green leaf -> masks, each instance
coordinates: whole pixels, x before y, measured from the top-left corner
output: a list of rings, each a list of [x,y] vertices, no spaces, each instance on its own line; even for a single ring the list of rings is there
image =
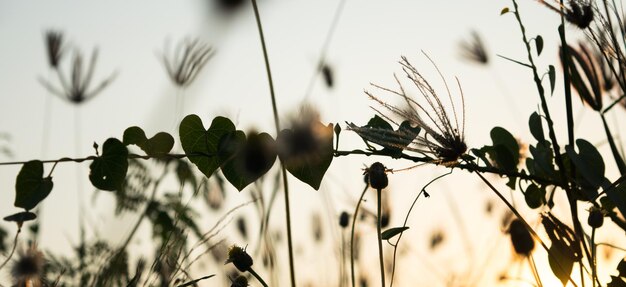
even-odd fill
[[[529,125],[530,131],[533,136],[538,142],[542,142],[546,140],[545,139],[542,123],[541,117],[536,113],[538,112],[533,112],[530,117],[529,120]]]
[[[324,126],[320,121],[310,122],[311,123],[300,124],[288,129],[281,131],[277,139],[278,145],[280,148],[279,155],[286,169],[294,176],[317,190],[319,189],[323,176],[333,160],[333,125]]]
[[[183,149],[188,156],[188,158],[206,177],[210,177],[219,166],[219,159],[217,156],[218,145],[222,136],[228,133],[235,131],[235,126],[228,118],[222,117],[218,117],[214,118],[208,130],[204,128],[202,121],[197,115],[188,115],[181,122],[179,131],[181,144]]]
[[[125,145],[117,139],[113,138],[109,138],[104,142],[102,150],[102,155],[95,159],[91,164],[89,178],[94,187],[103,190],[112,191],[119,190],[123,186],[128,168],[128,151]]]
[[[553,94],[555,87],[556,73],[555,68],[553,65],[549,65],[549,70],[548,72],[550,84],[551,90],[551,95]]]
[[[535,39],[535,42],[538,56],[541,55],[542,49],[543,51],[544,44],[542,36],[538,35],[537,36]]]
[[[388,240],[410,228],[405,226],[406,227],[397,227],[391,228],[386,230],[381,233],[382,240]]]
[[[545,205],[545,193],[546,195],[545,189],[541,188],[534,184],[530,184],[532,185],[529,185],[524,193],[524,197],[527,204],[530,208],[535,209],[541,207],[544,203]]]
[[[156,156],[168,154],[174,146],[174,138],[169,134],[164,132],[160,132],[153,136],[152,138],[148,139],[147,138],[144,131],[138,127],[134,126],[126,129],[124,133],[123,139],[123,143],[127,145],[133,144],[139,146],[147,155],[152,156]]]
[[[269,171],[275,162],[277,155],[276,144],[273,138],[267,133],[250,133],[247,138],[245,134],[241,131],[235,131],[223,136],[219,144],[218,153],[222,172],[228,181],[240,191],[248,185],[255,181]]]
[[[43,163],[37,160],[33,160],[24,164],[18,174],[16,181],[16,196],[14,206],[22,208],[26,210],[32,210],[35,206],[49,195],[53,187],[52,177],[43,178]]]
[[[510,9],[507,7],[505,7],[501,10],[500,15],[503,15],[510,12]]]

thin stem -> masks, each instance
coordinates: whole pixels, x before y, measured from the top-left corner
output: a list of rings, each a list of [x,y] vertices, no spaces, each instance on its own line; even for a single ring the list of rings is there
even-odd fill
[[[252,2],[254,12],[260,38],[268,80],[272,105],[274,121],[277,135],[280,133],[280,124],[278,114],[273,82],[266,45],[261,22],[258,8],[256,0],[251,0]],[[288,182],[286,170],[281,159],[280,161],[283,179],[283,184],[285,195],[285,206],[287,230],[288,248],[290,273],[291,285],[292,287],[296,287],[295,269],[293,255],[293,248],[291,226],[291,220],[290,211]]]
[[[350,249],[351,271],[351,279],[352,287],[355,287],[356,285],[354,257],[354,237],[356,222],[356,220],[358,216],[358,212],[362,201],[365,194],[369,187],[369,184],[366,184],[357,203],[354,214],[353,214],[351,230],[350,245]]]
[[[265,282],[259,274],[257,273],[250,267],[248,270],[248,272],[254,276],[264,287],[268,287],[267,283],[265,283]]]
[[[537,286],[542,287],[543,287],[535,262],[533,257],[531,253],[527,258],[528,258],[530,267],[533,274],[537,283]]]
[[[609,127],[604,114],[600,114],[602,120],[604,129],[607,136],[607,139],[612,153],[617,166],[620,172],[620,174],[626,174],[626,165],[621,155],[620,154]]]
[[[9,262],[13,255],[15,251],[17,244],[18,237],[21,231],[21,227],[20,229],[19,227],[14,238],[13,242],[13,246],[11,251],[5,260],[0,266],[0,270]]]
[[[384,263],[383,254],[382,241],[381,218],[381,206],[382,208],[381,199],[381,193],[382,189],[378,188],[377,191],[377,229],[378,245],[379,259],[381,279],[381,287],[385,287],[385,278]]]
[[[433,179],[424,186],[420,191],[412,203],[407,213],[403,224],[403,228],[407,226],[407,224],[410,214],[421,195],[425,192],[426,187],[427,187],[431,184],[439,179],[444,177],[452,173],[453,169],[450,169],[450,172],[440,175]],[[393,246],[394,248],[392,269],[390,287],[394,286],[393,285],[395,276],[396,262],[397,250],[400,241],[404,233],[405,232],[400,232],[400,233],[396,242]]]
[[[328,32],[320,53],[316,69],[311,78],[307,87],[305,94],[305,99],[308,99],[312,91],[318,75],[322,69],[326,61],[326,54],[335,31],[342,13],[346,0],[340,0],[337,8],[333,17],[333,19]]]
[[[594,287],[596,286],[597,274],[597,270],[596,251],[595,238],[596,228],[592,228],[591,241],[590,239],[592,259],[593,265],[591,266],[592,270],[592,286]]]

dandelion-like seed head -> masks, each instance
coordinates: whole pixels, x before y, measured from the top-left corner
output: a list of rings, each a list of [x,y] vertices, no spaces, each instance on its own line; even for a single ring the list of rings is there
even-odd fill
[[[20,286],[41,286],[42,282],[41,277],[42,279],[45,261],[43,253],[37,248],[36,244],[31,244],[28,248],[18,251],[18,258],[15,260],[11,269],[11,274],[15,285]],[[26,283],[30,281],[30,285]]]
[[[365,92],[370,98],[378,103],[386,110],[410,122],[413,127],[418,127],[425,132],[421,134],[407,130],[392,131],[385,129],[376,129],[349,125],[350,129],[358,133],[361,137],[383,145],[420,153],[434,158],[434,163],[450,166],[457,165],[460,158],[468,149],[464,139],[464,125],[465,119],[464,104],[459,112],[462,116],[459,118],[448,84],[437,66],[428,56],[424,54],[433,65],[443,82],[449,100],[451,109],[446,108],[442,99],[431,85],[414,66],[410,63],[406,57],[402,57],[400,62],[403,72],[411,84],[411,88],[415,88],[424,100],[417,100],[409,96],[399,78],[394,76],[398,86],[397,90],[382,87],[378,85],[372,84],[375,88],[392,95],[399,97],[406,103],[407,108],[400,108],[388,103],[381,98],[368,91]],[[376,112],[389,121],[399,126],[395,121],[376,108],[373,108]],[[406,139],[411,142],[408,146],[398,145],[399,139]],[[462,104],[463,102],[463,93],[457,78]]]
[[[461,56],[466,59],[475,63],[482,65],[487,65],[489,62],[489,58],[488,53],[484,44],[480,36],[476,31],[472,31],[472,38],[468,41],[464,41],[460,43]]]
[[[234,245],[229,248],[228,253],[228,258],[224,264],[233,263],[239,271],[244,272],[249,270],[253,264],[253,260],[244,248]]]
[[[164,65],[171,80],[179,87],[186,87],[190,85],[200,72],[214,53],[214,49],[210,45],[203,43],[198,39],[191,40],[187,39],[180,42],[177,46],[171,58],[164,54],[162,56]]]
[[[58,68],[59,63],[64,53],[63,40],[63,34],[61,31],[49,30],[45,32],[45,39],[46,49],[49,65],[54,69]]]

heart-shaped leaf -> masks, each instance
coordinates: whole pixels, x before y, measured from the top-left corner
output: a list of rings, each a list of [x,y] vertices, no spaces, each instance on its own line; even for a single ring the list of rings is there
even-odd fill
[[[40,202],[48,196],[53,187],[52,177],[43,178],[43,162],[36,160],[27,162],[23,165],[16,179],[16,196],[14,206],[22,208],[26,210],[31,210]]]
[[[404,226],[406,227],[396,227],[388,229],[381,233],[381,236],[382,240],[388,240],[392,238],[406,230],[410,228],[408,227]]]
[[[248,185],[255,181],[267,172],[273,165],[276,159],[277,154],[275,141],[269,134],[265,133],[258,134],[256,133],[250,133],[247,138],[245,134],[241,131],[236,131],[222,137],[219,145],[218,152],[222,171],[227,180],[240,191]]]
[[[605,167],[602,156],[592,144],[583,139],[578,139],[575,141],[579,151],[578,153],[569,145],[565,147],[567,154],[582,176],[584,180],[581,184],[584,188],[596,190],[601,186],[604,180]]]
[[[97,188],[103,190],[112,191],[119,190],[124,182],[128,168],[128,151],[126,147],[122,142],[115,138],[109,138],[104,142],[102,150],[102,155],[95,159],[90,166],[90,171],[89,178],[92,184]]]
[[[179,131],[181,144],[190,161],[195,164],[198,168],[205,176],[210,177],[213,173],[220,165],[219,159],[217,155],[219,140],[226,134],[235,131],[235,126],[228,118],[222,117],[218,117],[214,118],[208,130],[204,128],[202,121],[197,115],[188,115],[181,122]]]
[[[324,126],[320,121],[309,122],[296,125],[290,129],[286,129],[281,131],[277,139],[279,147],[279,156],[286,168],[293,176],[306,183],[315,189],[319,189],[321,181],[333,158],[333,125]]]
[[[124,133],[123,140],[124,144],[128,145],[133,144],[139,146],[147,155],[152,156],[157,156],[166,154],[170,152],[174,145],[174,138],[169,134],[164,132],[160,132],[153,136],[154,137],[147,139],[144,131],[140,127],[134,126],[126,129]]]

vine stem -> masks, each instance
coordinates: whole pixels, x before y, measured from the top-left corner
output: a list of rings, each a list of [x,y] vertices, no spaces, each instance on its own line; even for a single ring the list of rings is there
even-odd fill
[[[253,7],[256,22],[260,38],[268,80],[274,119],[277,137],[280,132],[280,124],[278,114],[275,94],[267,50],[258,8],[256,0],[251,0]],[[296,285],[295,271],[293,255],[293,244],[291,226],[290,206],[288,182],[286,170],[282,161],[279,159],[281,168],[283,185],[285,194],[285,204],[287,236],[290,273],[291,286],[295,287]]]
[[[381,206],[382,208],[381,199],[381,195],[382,189],[378,188],[377,189],[377,229],[378,247],[379,259],[381,278],[381,287],[385,287],[385,275],[384,266],[383,251],[382,244],[381,211]]]
[[[21,231],[21,228],[18,228],[18,230],[14,238],[13,242],[13,246],[11,251],[5,260],[0,266],[0,270],[9,262],[13,255],[16,249],[18,237]]]
[[[262,279],[262,277],[251,268],[249,268],[248,271],[251,274],[263,285],[261,286],[268,287],[267,283]]]
[[[352,287],[356,286],[355,272],[354,263],[354,237],[356,222],[356,220],[358,216],[358,212],[362,201],[367,190],[368,190],[369,184],[366,184],[364,189],[357,203],[353,216],[351,230],[350,245],[350,249],[351,271],[351,279]]]

